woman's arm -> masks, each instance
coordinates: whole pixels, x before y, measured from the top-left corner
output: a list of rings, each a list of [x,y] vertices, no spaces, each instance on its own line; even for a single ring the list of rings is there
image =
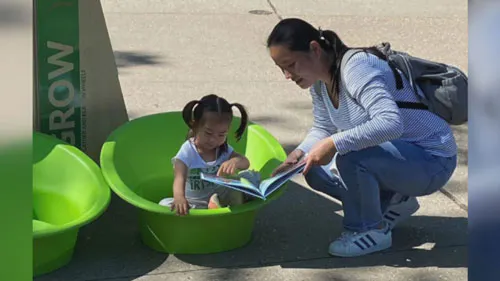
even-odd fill
[[[321,92],[317,93],[313,87],[311,87],[310,92],[312,97],[313,111],[313,125],[309,132],[305,138],[300,145],[296,148],[304,153],[309,152],[312,147],[319,141],[332,135],[337,132],[337,128],[332,122],[330,118],[328,110],[323,100]]]
[[[368,113],[370,120],[354,128],[334,134],[332,138],[339,154],[345,154],[351,151],[355,151],[378,145],[384,142],[399,138],[403,133],[404,127],[398,106],[388,88],[387,83],[393,83],[394,79],[390,70],[386,71],[381,70],[384,66],[385,61],[381,61],[376,57],[361,53],[352,57],[345,67],[343,76],[348,92]]]

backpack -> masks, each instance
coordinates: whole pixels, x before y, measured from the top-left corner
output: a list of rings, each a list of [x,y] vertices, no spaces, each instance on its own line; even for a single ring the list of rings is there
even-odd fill
[[[398,107],[422,110],[428,110],[446,120],[448,124],[455,125],[460,125],[468,122],[468,78],[461,70],[453,66],[424,59],[412,56],[403,52],[392,50],[389,43],[385,42],[375,47],[385,56],[383,57],[369,49],[351,49],[345,53],[342,59],[340,71],[342,72],[348,60],[356,53],[365,51],[387,61],[393,72],[395,77],[397,89],[403,89],[403,84],[402,79],[396,69],[399,69],[406,77],[409,81],[415,93],[419,98],[420,103],[396,101]],[[418,86],[425,96],[420,95],[417,90]]]

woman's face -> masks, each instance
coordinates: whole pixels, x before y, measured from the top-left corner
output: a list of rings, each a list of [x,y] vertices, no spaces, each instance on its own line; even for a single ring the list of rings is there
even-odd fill
[[[290,51],[286,46],[278,45],[274,45],[269,48],[271,57],[275,63],[283,72],[286,79],[290,79],[303,89],[307,89],[317,81],[320,75],[320,66],[319,62],[320,52],[313,44],[310,52]]]

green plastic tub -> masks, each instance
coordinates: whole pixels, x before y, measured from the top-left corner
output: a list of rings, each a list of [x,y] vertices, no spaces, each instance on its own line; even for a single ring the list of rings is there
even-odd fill
[[[92,221],[102,214],[109,204],[111,192],[103,178],[98,165],[79,149],[51,136],[34,132],[33,139],[33,268],[34,276],[45,274],[55,270],[69,263],[72,257],[79,229]]]
[[[190,210],[189,216],[179,217],[167,207],[157,204],[161,199],[172,196],[173,168],[171,160],[187,137],[187,127],[184,123],[180,112],[169,112],[142,117],[131,121],[116,129],[108,138],[101,151],[101,167],[104,177],[113,191],[120,197],[137,208],[139,212],[141,237],[145,244],[155,250],[168,253],[196,254],[226,251],[243,246],[251,240],[255,216],[259,208],[280,196],[286,190],[285,186],[272,194],[266,201],[257,199],[239,206],[218,209]],[[276,139],[259,125],[250,124],[246,133],[239,142],[235,142],[230,133],[229,143],[239,152],[247,156],[251,163],[251,168],[261,171],[265,177],[286,158],[286,153]],[[233,133],[239,124],[239,118],[235,117],[232,124]]]

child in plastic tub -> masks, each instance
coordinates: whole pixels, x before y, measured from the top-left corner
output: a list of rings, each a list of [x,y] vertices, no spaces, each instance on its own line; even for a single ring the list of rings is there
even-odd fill
[[[241,123],[236,132],[236,139],[239,141],[247,126],[248,116],[244,107],[237,103],[230,104],[226,99],[213,95],[208,95],[199,100],[190,101],[184,108],[182,113],[184,121],[190,127],[188,138],[183,144],[177,154],[172,160],[174,168],[173,198],[166,198],[160,201],[160,205],[171,207],[179,215],[187,215],[190,208],[199,209],[209,209],[235,205],[243,203],[243,194],[225,187],[205,182],[200,179],[200,173],[215,174],[221,176],[234,174],[239,170],[245,170],[249,168],[249,160],[244,156],[237,153],[227,142],[227,136],[233,116],[233,106],[241,112]]]

